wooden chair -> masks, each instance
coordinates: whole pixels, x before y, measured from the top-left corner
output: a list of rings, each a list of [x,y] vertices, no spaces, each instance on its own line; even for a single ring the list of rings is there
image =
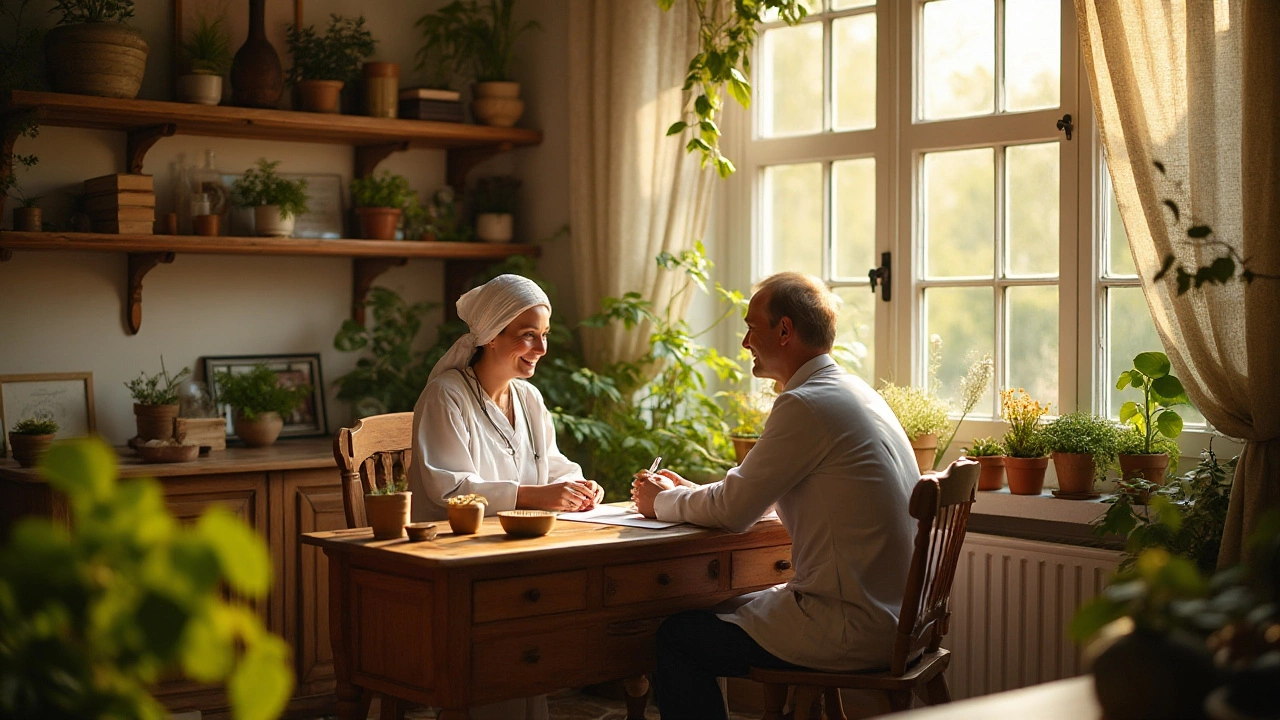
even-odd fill
[[[949,597],[975,494],[980,465],[969,458],[960,458],[941,473],[922,476],[910,498],[909,514],[918,521],[916,538],[889,672],[835,673],[818,671],[751,668],[749,678],[765,685],[765,720],[781,720],[789,686],[796,686],[793,701],[793,720],[807,720],[821,716],[811,713],[819,694],[823,694],[828,720],[846,720],[840,698],[839,688],[879,691],[887,695],[892,711],[910,709],[913,692],[930,705],[951,701],[944,674],[950,660],[950,652],[939,645],[949,628]],[[923,654],[914,663],[909,661],[923,649]]]
[[[340,429],[335,435],[333,449],[341,477],[344,511],[348,528],[364,527],[368,525],[363,495],[391,482],[399,473],[407,472],[411,453],[413,412],[404,412],[371,416],[358,420],[353,427]],[[405,702],[382,693],[380,705],[381,720],[404,720]],[[366,717],[374,695],[367,691],[361,698],[360,718]]]

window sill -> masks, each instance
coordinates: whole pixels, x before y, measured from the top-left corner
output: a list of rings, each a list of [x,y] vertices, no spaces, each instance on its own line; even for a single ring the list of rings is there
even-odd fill
[[[1092,522],[1104,513],[1108,506],[1101,501],[1107,497],[1091,500],[1066,500],[1053,497],[1048,490],[1037,496],[1013,495],[1006,488],[998,491],[979,491],[968,524],[969,532],[1088,547],[1122,549],[1123,543],[1120,539],[1100,538],[1093,534]]]

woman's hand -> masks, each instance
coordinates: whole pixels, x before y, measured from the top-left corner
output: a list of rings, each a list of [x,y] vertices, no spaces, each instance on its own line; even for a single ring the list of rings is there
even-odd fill
[[[517,490],[516,508],[571,512],[587,510],[595,506],[598,486],[595,482],[584,480],[568,480],[555,482],[544,485],[520,485]]]

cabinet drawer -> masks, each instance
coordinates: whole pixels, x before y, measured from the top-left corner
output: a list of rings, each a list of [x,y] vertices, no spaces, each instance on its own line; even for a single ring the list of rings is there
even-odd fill
[[[587,574],[583,570],[475,582],[473,588],[473,621],[479,623],[573,611],[584,610],[587,605]]]
[[[605,567],[605,606],[613,606],[713,593],[719,589],[720,583],[721,563],[717,554],[702,555],[658,561]]]
[[[516,697],[527,688],[537,688],[544,691],[549,686],[570,686],[583,671],[587,664],[588,635],[583,629],[539,634],[507,637],[474,644],[472,648],[471,675],[473,685],[478,689],[502,688],[504,695]]]
[[[791,559],[791,547],[787,545],[746,550],[734,551],[731,556],[731,586],[735,589],[766,585],[774,585],[789,581],[794,575]]]

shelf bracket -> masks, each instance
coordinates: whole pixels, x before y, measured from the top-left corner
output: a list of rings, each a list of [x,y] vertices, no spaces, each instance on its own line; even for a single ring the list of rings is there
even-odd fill
[[[392,143],[373,145],[359,146],[355,147],[355,157],[354,178],[363,178],[372,175],[378,164],[393,153],[405,151],[409,148],[409,141],[401,141]]]
[[[128,172],[132,174],[142,174],[145,155],[158,140],[175,134],[177,127],[173,122],[156,125],[134,129],[127,131],[127,143],[126,154],[128,165]]]
[[[378,277],[393,267],[403,266],[408,262],[408,257],[359,257],[353,259],[353,282],[352,319],[363,326],[365,319],[365,312],[364,303],[374,281]]]
[[[444,272],[444,304],[445,318],[449,321],[457,318],[456,301],[467,291],[473,287],[469,281],[487,270],[498,260],[492,259],[479,260],[471,259],[455,259],[446,261]]]
[[[157,265],[161,263],[172,263],[175,258],[175,252],[150,252],[146,253],[128,253],[128,284],[127,323],[131,334],[136,335],[139,331],[142,318],[142,282],[147,273]]]
[[[471,169],[485,160],[502,153],[510,151],[515,147],[512,143],[506,142],[494,146],[481,148],[452,149],[447,152],[447,183],[459,194],[465,189],[467,176]]]

